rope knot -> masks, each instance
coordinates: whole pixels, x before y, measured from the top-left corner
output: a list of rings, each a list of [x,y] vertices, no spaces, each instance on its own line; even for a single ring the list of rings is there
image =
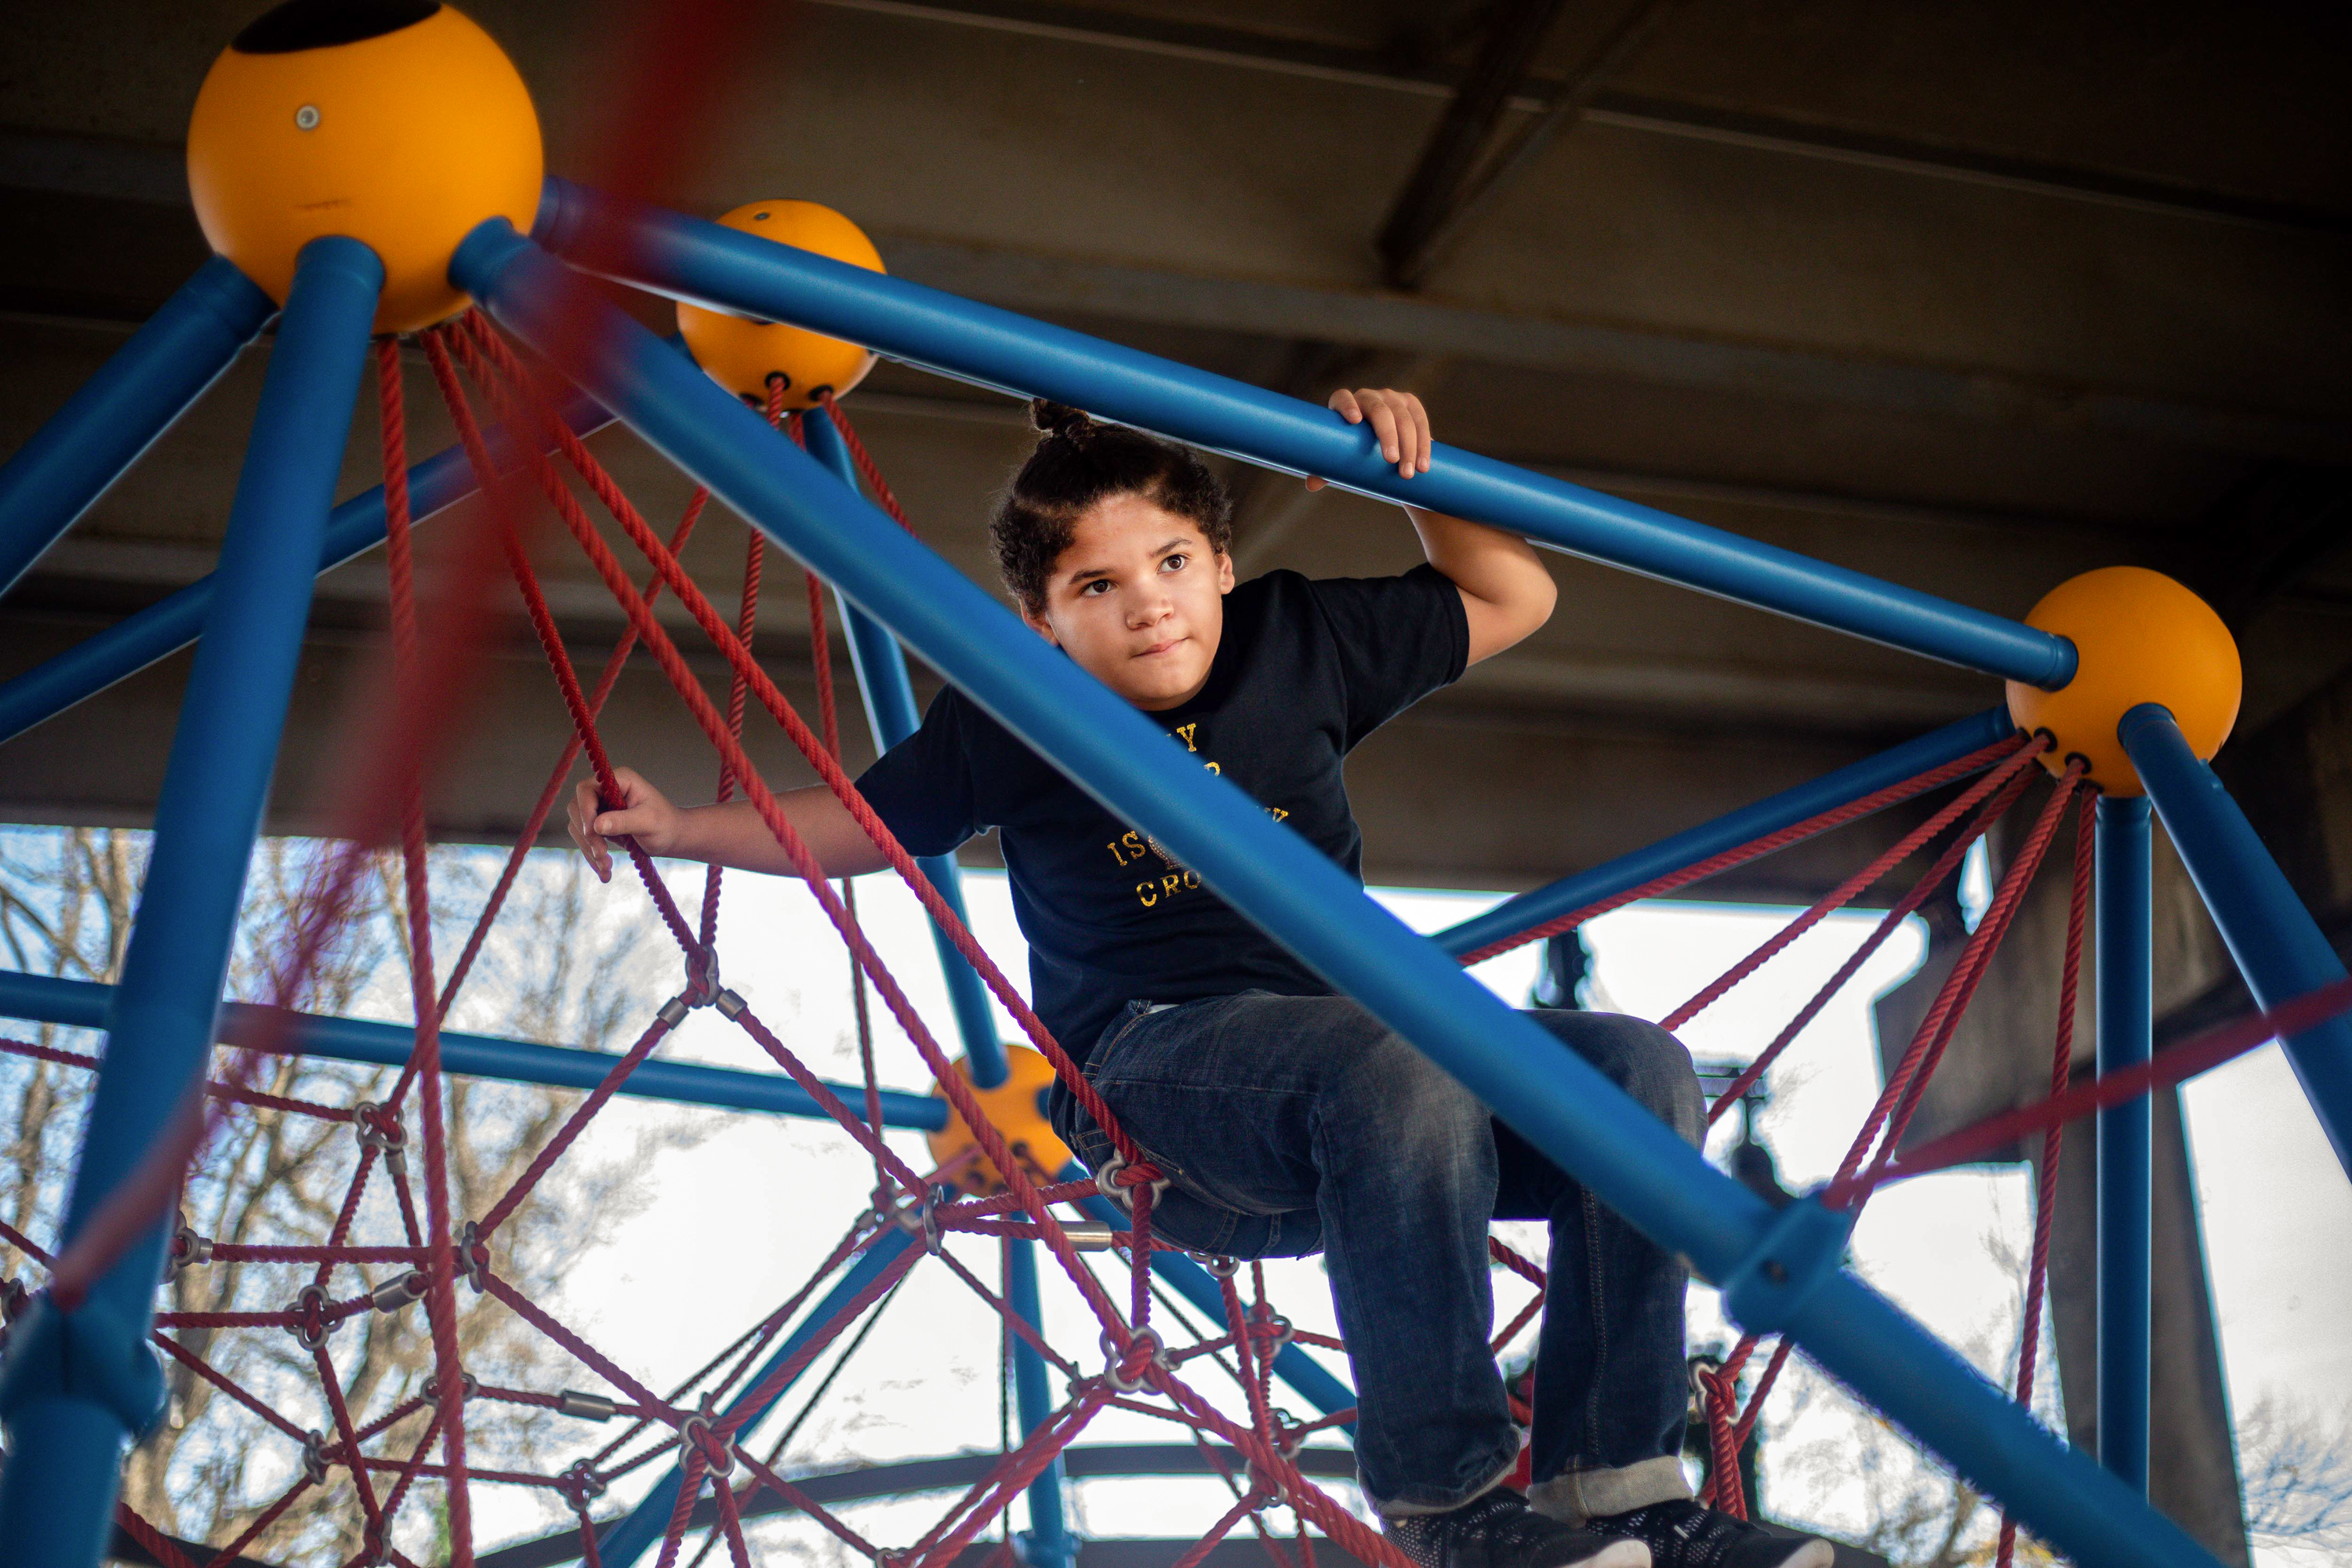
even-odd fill
[[[395,1112],[388,1107],[375,1102],[359,1101],[352,1107],[352,1121],[358,1140],[363,1151],[373,1151],[383,1160],[387,1171],[396,1176],[405,1176],[404,1145],[405,1132]]]
[[[725,1485],[731,1476],[735,1464],[731,1441],[711,1424],[712,1411],[707,1410],[688,1418],[681,1427],[681,1441],[702,1460],[708,1476],[714,1485]]]
[[[313,1282],[303,1286],[291,1310],[294,1321],[287,1326],[305,1351],[317,1352],[321,1348],[339,1320],[328,1316],[326,1293],[322,1285]]]
[[[1147,1384],[1150,1370],[1173,1371],[1159,1331],[1146,1325],[1133,1330],[1123,1348],[1116,1343],[1108,1330],[1100,1338],[1108,1360],[1104,1379],[1118,1393],[1133,1393]]]

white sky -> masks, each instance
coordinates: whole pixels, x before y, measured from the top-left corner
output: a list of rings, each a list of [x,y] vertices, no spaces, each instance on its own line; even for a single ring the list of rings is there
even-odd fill
[[[698,1146],[644,1157],[637,1189],[646,1205],[570,1268],[554,1310],[650,1384],[681,1376],[784,1296],[844,1232],[871,1187],[871,1165],[845,1137],[826,1126],[619,1100],[572,1158],[631,1161],[639,1134],[688,1119],[709,1135]],[[2268,1394],[2324,1413],[2352,1407],[2352,1249],[2314,1241],[2352,1233],[2352,1195],[2274,1046],[2192,1085],[2187,1101],[2232,1404],[2242,1411]],[[813,1467],[996,1447],[996,1326],[946,1269],[920,1265],[857,1361],[795,1441],[786,1463]],[[1864,1275],[1997,1376],[2004,1375],[2021,1282],[1987,1247],[1996,1234],[2022,1249],[2032,1203],[2023,1170],[1939,1175],[1887,1191],[1864,1215],[1853,1248]],[[824,1077],[855,1078],[845,953],[803,888],[790,881],[733,876],[726,891],[721,942],[725,977]],[[1759,1128],[1792,1188],[1827,1176],[1879,1089],[1866,1003],[1919,961],[1916,924],[1889,942],[1777,1067]],[[1607,1006],[1659,1016],[1774,930],[1785,912],[1681,904],[1633,907],[1588,927]],[[1701,1059],[1748,1058],[1862,937],[1868,919],[1832,918],[1682,1033]],[[1214,1481],[1091,1482],[1076,1489],[1077,1525],[1087,1534],[1177,1536],[1205,1524],[1227,1500]],[[909,895],[886,877],[859,883],[864,921],[925,1017],[944,1029],[949,1017],[927,931]],[[976,931],[1005,972],[1025,984],[1026,962],[1001,876],[965,879]],[[1091,1317],[1045,1258],[1049,1336],[1089,1371],[1099,1359]],[[1317,1262],[1270,1267],[1276,1304],[1301,1326],[1330,1331],[1330,1305]],[[707,1012],[695,1015],[664,1054],[764,1068],[756,1048]],[[1416,929],[1434,930],[1488,907],[1495,896],[1383,891],[1380,899]],[[476,1494],[481,1542],[537,1533],[550,1522],[527,1499],[490,1490]],[[1857,1504],[1851,1491],[1778,1479],[1767,1469],[1776,1510],[1833,1522]],[[885,1545],[909,1542],[946,1504],[939,1496],[852,1511]],[[929,1087],[912,1048],[884,1016],[877,1032],[885,1084],[919,1090]],[[1181,1435],[1166,1424],[1110,1412],[1081,1441],[1168,1441]],[[1477,971],[1501,996],[1523,1004],[1535,969],[1529,949]],[[1838,1414],[1815,1397],[1798,1416],[1776,1410],[1791,1438],[1837,1435]],[[1693,1344],[1731,1339],[1709,1290],[1692,1291]],[[994,1279],[994,1244],[952,1244],[982,1278]],[[608,915],[625,919],[644,901],[615,881]],[[1203,1364],[1195,1385],[1223,1400],[1233,1386]],[[699,868],[668,868],[686,900],[698,892]],[[765,1526],[771,1540],[807,1542],[805,1525]],[[1541,1256],[1539,1229],[1515,1226],[1515,1242]],[[1499,1284],[1498,1310],[1515,1313],[1522,1289]],[[919,1138],[897,1134],[903,1153],[923,1169]]]

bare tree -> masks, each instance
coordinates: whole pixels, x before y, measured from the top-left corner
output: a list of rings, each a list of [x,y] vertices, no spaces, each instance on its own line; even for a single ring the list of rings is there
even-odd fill
[[[2313,1550],[2326,1553],[2352,1554],[2352,1420],[2339,1415],[2332,1426],[2320,1413],[2294,1405],[2273,1395],[2266,1395],[2237,1420],[2239,1448],[2250,1537],[2263,1546]]]
[[[449,1023],[454,1026],[599,1049],[650,1012],[664,977],[635,924],[587,919],[579,863],[567,858],[529,862]],[[124,1501],[169,1532],[217,1543],[237,1537],[300,1476],[300,1452],[187,1362],[168,1356],[166,1421],[127,1461]],[[272,1106],[235,1107],[183,1195],[183,1223],[215,1244],[319,1245],[334,1232],[361,1152],[353,1123]],[[145,856],[145,835],[106,830],[17,830],[0,837],[0,943],[16,968],[110,984],[119,975]],[[0,1058],[0,1104],[14,1110],[0,1147],[0,1217],[36,1244],[54,1239],[91,1083],[87,1068],[16,1056]],[[457,1215],[479,1215],[506,1192],[579,1098],[570,1092],[454,1079],[448,1085],[451,1200]],[[561,1163],[493,1238],[493,1268],[528,1295],[545,1292],[570,1258],[633,1210],[622,1173],[643,1161]],[[408,1018],[406,917],[397,861],[387,858],[362,884],[349,923],[321,956],[298,1005],[310,1011]],[[355,1422],[364,1424],[429,1390],[433,1356],[422,1309],[363,1313],[339,1325],[325,1346]],[[283,1328],[184,1328],[168,1335],[192,1357],[296,1423],[334,1436],[314,1358]],[[230,994],[260,999],[269,962],[326,847],[311,840],[268,840],[257,852],[230,977]],[[348,1472],[339,1469],[288,1506],[249,1550],[281,1563],[343,1561],[362,1546],[362,1515]],[[558,1382],[551,1349],[497,1302],[460,1287],[459,1341],[467,1367],[485,1383],[536,1388]],[[310,1277],[309,1268],[225,1261],[179,1268],[164,1285],[160,1312],[281,1311]],[[253,1085],[273,1097],[340,1110],[384,1098],[391,1070],[289,1055],[267,1060]],[[493,865],[484,851],[438,848],[431,853],[436,950],[445,970],[482,901]],[[469,1449],[478,1464],[531,1467],[547,1443],[546,1412],[507,1404],[470,1418]],[[353,1239],[403,1240],[404,1218],[380,1162],[352,1217]],[[425,1486],[394,1537],[429,1552],[441,1524],[438,1493]],[[366,1445],[372,1454],[404,1458],[424,1436],[430,1411],[420,1407]],[[47,1026],[6,1033],[44,1047],[93,1051],[94,1036]],[[329,1294],[344,1299],[388,1281],[396,1268],[342,1268]],[[34,1262],[12,1245],[0,1250],[7,1279],[38,1284]],[[682,1121],[656,1139],[683,1142]]]
[[[1809,1524],[1903,1568],[1976,1568],[1995,1562],[2000,1507],[1914,1443],[1901,1430],[1798,1356],[1783,1373],[1788,1401],[1764,1423],[1776,1500],[1775,1517]],[[2000,1321],[2011,1326],[1958,1348],[1991,1374],[2013,1376],[2020,1356],[2025,1255],[2018,1239],[1995,1230],[1980,1238],[1988,1254],[2020,1287]],[[2056,1422],[2057,1403],[2046,1342],[2034,1405],[2045,1422]],[[2024,1568],[2044,1568],[2059,1561],[2046,1547],[2021,1530],[2014,1561]]]

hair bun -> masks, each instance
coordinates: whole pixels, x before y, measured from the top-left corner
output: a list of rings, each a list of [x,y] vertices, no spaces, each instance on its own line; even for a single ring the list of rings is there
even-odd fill
[[[1044,436],[1057,436],[1075,441],[1082,439],[1095,428],[1095,421],[1083,410],[1041,397],[1032,400],[1028,407],[1031,425]]]

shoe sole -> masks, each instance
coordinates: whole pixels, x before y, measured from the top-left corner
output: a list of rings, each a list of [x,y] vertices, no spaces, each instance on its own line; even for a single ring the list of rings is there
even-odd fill
[[[1611,1542],[1595,1554],[1568,1566],[1568,1568],[1652,1568],[1652,1553],[1645,1543],[1632,1540],[1622,1540]]]

